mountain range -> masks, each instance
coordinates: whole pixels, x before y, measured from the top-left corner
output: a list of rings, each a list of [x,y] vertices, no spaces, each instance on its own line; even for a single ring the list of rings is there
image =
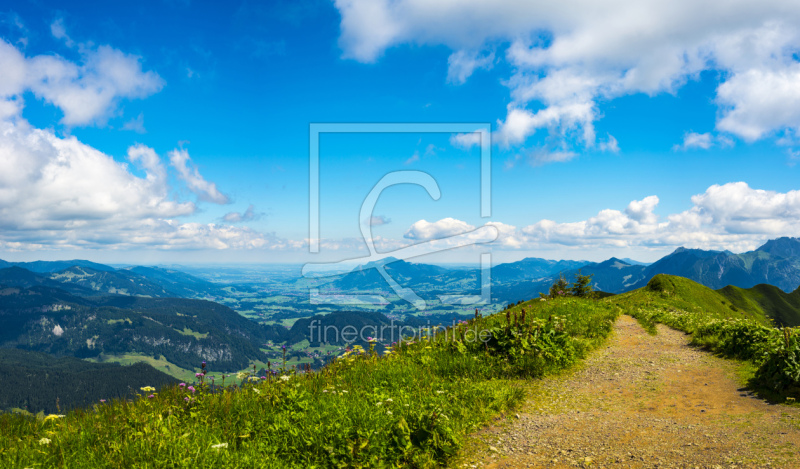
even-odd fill
[[[768,241],[762,246],[752,251],[736,254],[729,251],[721,251],[680,248],[651,264],[624,259],[612,258],[602,262],[572,261],[558,261],[534,258],[494,266],[491,270],[493,299],[508,302],[532,298],[547,292],[559,275],[564,275],[569,282],[577,274],[592,275],[593,289],[611,293],[621,293],[644,287],[656,274],[668,274],[688,278],[713,289],[719,289],[729,285],[741,288],[749,288],[761,284],[773,285],[786,292],[793,292],[800,284],[800,239],[784,237]],[[480,273],[477,269],[447,269],[443,267],[388,258],[383,261],[389,275],[403,287],[416,289],[421,296],[459,291],[467,295],[477,293]],[[350,292],[389,291],[389,285],[369,263],[348,273],[332,277],[322,288]]]

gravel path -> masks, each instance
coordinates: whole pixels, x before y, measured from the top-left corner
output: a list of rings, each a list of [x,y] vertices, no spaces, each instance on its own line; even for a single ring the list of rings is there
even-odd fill
[[[522,411],[504,424],[487,428],[473,435],[464,452],[455,462],[454,467],[516,468],[521,467],[588,467],[663,468],[800,467],[800,409],[783,405],[771,405],[755,397],[737,383],[735,372],[739,365],[688,346],[689,337],[682,333],[660,325],[656,336],[648,335],[634,319],[622,315],[615,327],[615,334],[606,347],[594,352],[580,369],[570,373],[532,382],[531,398]]]

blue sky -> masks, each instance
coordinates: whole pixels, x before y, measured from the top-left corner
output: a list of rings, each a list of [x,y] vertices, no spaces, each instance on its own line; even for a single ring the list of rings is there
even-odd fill
[[[800,112],[800,9],[795,2],[774,1],[730,6],[726,2],[570,1],[547,7],[520,2],[315,1],[287,2],[138,2],[134,7],[112,3],[5,2],[0,9],[0,258],[11,260],[86,258],[106,262],[301,262],[359,257],[367,252],[359,231],[359,209],[366,194],[388,172],[403,170],[427,171],[438,183],[443,197],[434,202],[419,186],[396,186],[386,191],[377,203],[372,231],[384,253],[420,241],[444,249],[450,236],[493,224],[500,237],[487,248],[468,247],[424,259],[439,262],[477,262],[477,252],[490,248],[496,262],[535,257],[601,260],[613,256],[653,260],[681,246],[746,251],[773,237],[800,235],[798,179]],[[309,255],[309,124],[323,122],[488,123],[492,138],[491,217],[480,217],[480,150],[467,136],[452,134],[324,134],[320,142],[321,253]]]

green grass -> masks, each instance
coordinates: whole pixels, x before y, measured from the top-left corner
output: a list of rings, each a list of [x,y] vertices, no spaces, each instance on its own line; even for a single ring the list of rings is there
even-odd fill
[[[103,355],[99,358],[89,359],[85,360],[97,363],[118,363],[122,365],[131,365],[137,363],[144,362],[156,369],[176,378],[178,380],[191,382],[195,380],[195,375],[196,371],[184,369],[168,361],[162,356],[158,359],[147,355],[135,353],[129,354]]]
[[[241,383],[233,389],[211,393],[203,388],[194,393],[182,387],[167,388],[151,398],[149,390],[133,401],[110,402],[49,420],[9,414],[0,415],[0,466],[12,468],[37,467],[192,467],[432,467],[447,463],[463,443],[466,434],[477,429],[495,415],[517,407],[525,398],[521,378],[536,378],[571,366],[607,338],[620,309],[594,300],[560,299],[543,302],[537,300],[490,317],[476,319],[435,335],[432,340],[410,341],[396,347],[392,353],[378,358],[375,353],[351,351],[317,373],[292,375]],[[468,340],[474,330],[489,332],[486,343]]]
[[[634,317],[650,331],[655,334],[655,324],[660,323],[691,334],[693,344],[704,347],[725,357],[749,361],[756,369],[750,386],[760,390],[772,400],[782,400],[787,397],[798,398],[800,394],[800,328],[777,328],[772,325],[772,320],[757,303],[748,303],[743,300],[757,298],[748,292],[737,297],[733,296],[747,290],[728,289],[730,297],[684,278],[660,274],[656,276],[642,289],[605,299],[606,303],[616,305]],[[739,306],[732,308],[729,301],[732,296]]]
[[[181,334],[186,336],[190,336],[194,337],[198,339],[202,339],[206,338],[210,334],[206,333],[202,333],[196,332],[185,326],[183,330],[174,329]]]

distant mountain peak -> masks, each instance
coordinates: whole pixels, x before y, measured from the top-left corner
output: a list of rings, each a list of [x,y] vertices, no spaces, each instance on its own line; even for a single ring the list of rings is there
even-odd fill
[[[795,257],[800,256],[800,238],[782,237],[773,240],[769,240],[755,251],[765,252],[773,256],[780,257]]]
[[[596,265],[599,267],[608,268],[615,268],[620,269],[631,266],[631,264],[624,261],[615,257],[613,257]]]

